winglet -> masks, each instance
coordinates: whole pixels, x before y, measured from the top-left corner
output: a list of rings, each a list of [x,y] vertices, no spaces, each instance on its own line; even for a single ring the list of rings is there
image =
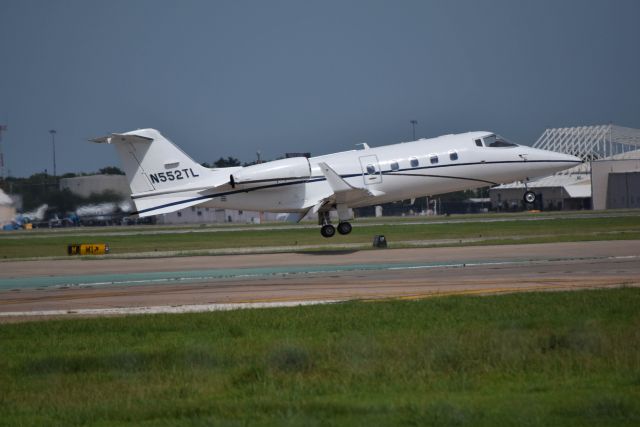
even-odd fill
[[[334,193],[343,192],[348,191],[356,189],[348,183],[338,174],[329,166],[325,162],[320,162],[319,165],[330,186]]]

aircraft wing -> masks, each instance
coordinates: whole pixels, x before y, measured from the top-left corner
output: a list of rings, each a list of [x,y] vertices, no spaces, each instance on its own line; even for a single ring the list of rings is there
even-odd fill
[[[318,202],[314,207],[314,212],[320,211],[323,207],[332,202],[338,204],[343,204],[348,206],[376,196],[384,195],[384,193],[379,191],[360,187],[356,187],[350,184],[345,180],[326,163],[322,162],[319,165],[333,193],[332,195]]]

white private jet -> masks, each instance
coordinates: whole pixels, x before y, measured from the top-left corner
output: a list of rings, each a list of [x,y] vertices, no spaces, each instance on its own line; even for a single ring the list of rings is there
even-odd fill
[[[351,232],[351,208],[360,207],[505,183],[551,174],[581,163],[581,159],[575,156],[518,145],[490,132],[471,132],[371,148],[365,143],[359,145],[359,149],[309,158],[299,157],[282,159],[249,166],[211,169],[203,167],[154,129],[143,129],[90,140],[94,142],[115,144],[131,189],[138,216],[143,217],[166,213],[197,205],[218,208],[289,213],[289,220],[299,221],[309,212],[317,213],[322,236],[331,238],[337,231],[330,221],[329,211],[337,209],[338,219],[337,232],[344,235]],[[532,191],[525,191],[525,202],[532,203],[536,196]]]

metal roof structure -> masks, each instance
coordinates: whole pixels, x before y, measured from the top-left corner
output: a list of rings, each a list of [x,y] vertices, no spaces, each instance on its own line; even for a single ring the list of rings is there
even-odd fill
[[[560,152],[577,156],[586,161],[602,159],[640,149],[640,129],[628,128],[611,124],[607,125],[572,127],[547,129],[532,146],[536,148]]]

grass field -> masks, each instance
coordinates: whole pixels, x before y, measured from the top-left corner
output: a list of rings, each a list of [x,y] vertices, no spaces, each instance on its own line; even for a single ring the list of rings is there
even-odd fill
[[[195,314],[50,321],[0,325],[0,424],[5,425],[383,425],[587,425],[602,426],[639,425],[640,412],[640,289],[630,289],[522,294],[481,297],[445,297],[417,301],[355,302],[335,305]]]
[[[163,251],[197,251],[226,248],[264,247],[348,244],[359,244],[365,247],[371,244],[373,235],[384,234],[392,247],[401,247],[410,242],[420,241],[419,245],[426,246],[433,240],[438,244],[456,245],[456,240],[479,239],[475,244],[534,243],[566,241],[633,239],[640,239],[640,215],[625,215],[613,217],[594,217],[566,218],[560,217],[548,220],[534,221],[523,220],[529,217],[513,216],[506,221],[496,222],[460,222],[455,219],[441,223],[430,223],[410,224],[400,221],[388,224],[354,223],[353,232],[347,236],[337,236],[331,239],[324,239],[315,228],[277,228],[269,229],[254,227],[237,231],[219,231],[225,228],[207,229],[194,229],[198,232],[187,232],[184,228],[140,227],[130,230],[136,234],[102,236],[106,229],[79,229],[71,236],[68,232],[58,233],[31,233],[27,231],[0,235],[0,259],[51,256],[65,256],[67,244],[80,243],[106,242],[110,245],[112,254],[117,255],[145,252]],[[118,228],[117,231],[125,233],[128,229]],[[446,243],[437,243],[438,240],[452,240]]]

